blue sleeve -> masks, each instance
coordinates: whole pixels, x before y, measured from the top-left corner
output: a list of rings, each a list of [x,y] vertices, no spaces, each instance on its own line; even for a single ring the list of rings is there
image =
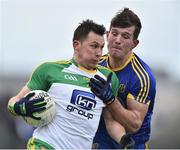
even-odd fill
[[[150,73],[145,73],[147,74],[137,76],[131,81],[132,85],[130,89],[130,92],[128,94],[128,98],[133,99],[141,103],[148,104],[149,104],[151,100],[154,100],[156,91],[156,82],[154,76]]]

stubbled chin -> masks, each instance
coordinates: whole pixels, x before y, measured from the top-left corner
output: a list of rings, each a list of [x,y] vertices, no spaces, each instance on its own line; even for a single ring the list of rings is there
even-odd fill
[[[120,55],[121,53],[121,51],[116,49],[117,50],[111,50],[110,53],[112,55]]]
[[[115,51],[111,51],[110,54],[112,57],[117,58],[121,58],[123,55],[123,53],[118,51],[119,52]]]
[[[97,67],[97,65],[91,65],[90,67],[89,65],[87,69],[92,70],[96,69]]]
[[[116,52],[121,52],[123,50],[116,48],[111,48],[112,53],[113,51]]]

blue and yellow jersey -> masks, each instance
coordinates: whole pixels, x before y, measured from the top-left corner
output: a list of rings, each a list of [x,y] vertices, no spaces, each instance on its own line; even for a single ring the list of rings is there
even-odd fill
[[[118,68],[112,69],[116,74],[119,80],[119,85],[118,96],[121,101],[121,102],[126,108],[126,104],[127,98],[130,99],[135,100],[141,103],[143,103],[149,105],[149,108],[146,116],[145,117],[144,121],[140,129],[137,133],[133,134],[133,138],[135,141],[136,148],[138,148],[138,145],[143,144],[145,144],[149,139],[150,135],[151,117],[153,113],[153,109],[156,90],[156,83],[155,78],[152,72],[152,71],[147,64],[140,59],[134,52],[129,59],[127,61],[124,66]],[[97,137],[101,136],[99,134],[108,134],[105,132],[105,125],[103,119],[101,119],[101,120],[97,134],[97,136]],[[108,64],[108,55],[104,55],[101,59],[100,61],[100,65],[110,68]],[[111,141],[112,143],[112,140],[108,139],[109,143]]]

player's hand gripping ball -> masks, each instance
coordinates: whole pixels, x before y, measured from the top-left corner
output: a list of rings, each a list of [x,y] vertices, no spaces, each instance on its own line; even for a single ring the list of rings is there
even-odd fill
[[[33,117],[27,116],[22,116],[26,123],[34,127],[44,126],[45,125],[51,122],[55,115],[56,111],[55,107],[55,103],[53,99],[51,98],[47,92],[40,90],[33,90],[35,91],[31,91],[25,95],[25,97],[30,94],[30,95],[34,95],[30,97],[29,100],[32,101],[35,99],[44,98],[44,102],[47,104],[44,106],[46,108],[41,111],[35,112],[33,113]],[[35,93],[36,94],[31,94],[31,93]],[[39,119],[36,119],[37,118]]]

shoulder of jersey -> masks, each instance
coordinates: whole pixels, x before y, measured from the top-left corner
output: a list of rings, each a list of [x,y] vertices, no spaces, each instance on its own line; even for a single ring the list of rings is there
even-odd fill
[[[73,63],[69,60],[63,60],[61,61],[55,61],[49,62],[51,61],[47,62],[44,62],[38,65],[36,68],[40,68],[38,67],[42,68],[45,68],[49,66],[56,65],[67,65]]]
[[[62,64],[68,64],[73,63],[69,60],[62,60],[60,61],[56,61],[53,63]]]
[[[102,70],[106,70],[110,72],[111,72],[113,71],[108,68],[100,65],[98,65],[98,69]]]

